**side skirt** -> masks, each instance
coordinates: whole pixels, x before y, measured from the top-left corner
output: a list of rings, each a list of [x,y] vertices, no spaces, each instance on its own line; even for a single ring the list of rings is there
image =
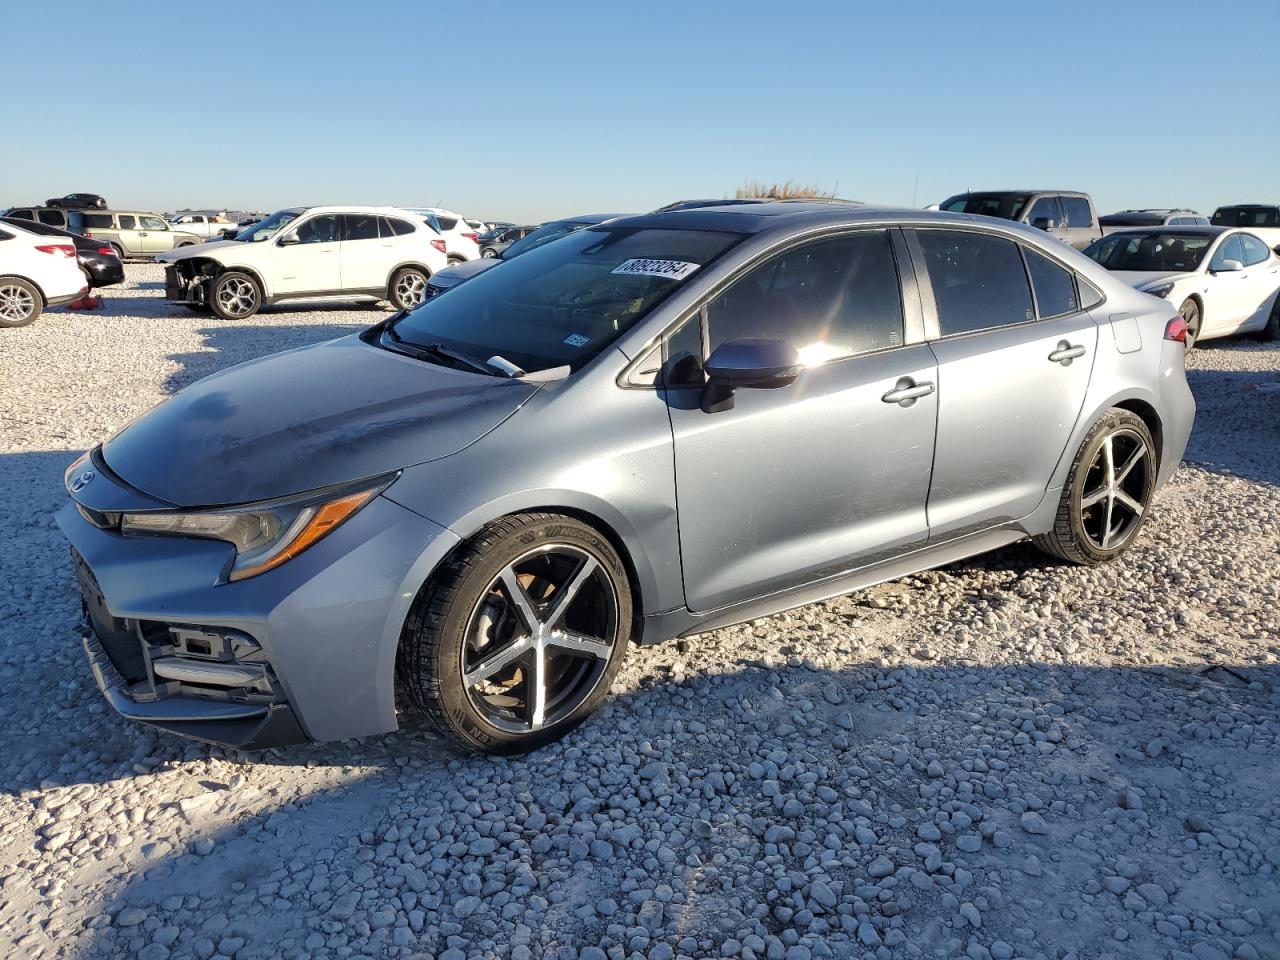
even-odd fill
[[[692,635],[748,621],[853,592],[914,573],[948,564],[1002,547],[1027,538],[1027,533],[1021,528],[1006,527],[981,532],[917,550],[899,557],[812,583],[699,614],[683,609],[656,613],[645,618],[639,644],[648,645],[679,637]]]

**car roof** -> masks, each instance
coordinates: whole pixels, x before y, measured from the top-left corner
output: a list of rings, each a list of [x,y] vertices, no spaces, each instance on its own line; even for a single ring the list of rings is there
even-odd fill
[[[1007,189],[987,190],[965,191],[952,195],[953,197],[966,196],[994,196],[1017,195],[1050,194],[1065,195],[1088,196],[1087,192],[1078,190],[1039,188],[1041,189]]]
[[[1216,225],[1158,225],[1154,226],[1138,226],[1113,232],[1107,235],[1106,239],[1127,234],[1145,235],[1150,234],[1182,234],[1214,236],[1228,232],[1248,232],[1247,228],[1234,226]]]
[[[1219,206],[1216,210],[1235,209],[1264,209],[1268,210],[1280,208],[1280,205],[1274,204],[1261,204],[1243,203],[1241,204],[1228,204]]]
[[[618,225],[639,228],[689,229],[754,234],[776,229],[789,230],[811,226],[869,223],[936,224],[978,224],[1008,228],[1011,224],[1006,220],[975,215],[889,206],[813,200],[809,201],[769,201],[761,204],[708,207],[638,215],[620,220]]]

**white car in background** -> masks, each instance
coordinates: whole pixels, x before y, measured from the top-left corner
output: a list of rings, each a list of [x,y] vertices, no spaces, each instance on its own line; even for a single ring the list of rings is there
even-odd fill
[[[238,223],[221,212],[188,212],[179,213],[167,219],[176,229],[185,232],[195,234],[206,239],[222,235],[224,231],[239,227]]]
[[[1218,207],[1210,219],[1211,224],[1220,226],[1241,228],[1249,231],[1261,239],[1273,250],[1280,246],[1280,205],[1272,204],[1240,204]]]
[[[44,308],[74,301],[87,292],[88,284],[85,275],[80,269],[74,244],[68,239],[37,235],[9,223],[0,225],[0,327],[19,327],[32,323]]]
[[[1171,226],[1134,229],[1114,232],[1092,243],[1083,253],[1138,289],[1176,304],[1187,326],[1186,347],[1198,340],[1251,332],[1271,340],[1280,339],[1280,257],[1254,232],[1218,226]]]
[[[232,238],[203,244],[155,257],[167,265],[165,299],[198,311],[209,311],[226,320],[248,319],[264,305],[294,299],[387,300],[397,309],[410,309],[423,301],[428,278],[448,265],[444,241],[422,218],[402,208],[337,205],[293,208],[277,211]]]
[[[445,243],[448,262],[452,264],[474,260],[480,257],[478,233],[461,215],[442,208],[430,207],[426,208],[407,208],[424,218],[429,225],[440,234]]]

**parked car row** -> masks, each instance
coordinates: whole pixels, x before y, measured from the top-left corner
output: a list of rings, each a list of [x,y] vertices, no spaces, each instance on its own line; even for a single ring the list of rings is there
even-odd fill
[[[76,244],[66,237],[47,235],[28,230],[22,222],[5,219],[0,225],[0,327],[19,327],[32,323],[45,308],[71,302],[80,298],[88,291],[89,285],[79,263]]]

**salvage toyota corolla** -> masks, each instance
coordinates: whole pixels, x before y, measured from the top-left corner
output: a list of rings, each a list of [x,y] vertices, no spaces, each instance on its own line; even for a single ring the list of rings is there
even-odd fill
[[[183,390],[77,461],[65,474],[72,502],[59,512],[85,600],[84,646],[102,691],[121,714],[183,734],[244,747],[379,734],[416,708],[457,744],[495,752],[527,749],[566,733],[602,703],[629,645],[692,634],[794,607],[1031,537],[1052,555],[1085,565],[1111,560],[1133,543],[1185,447],[1195,411],[1184,373],[1185,324],[1172,305],[1133,290],[1087,258],[1027,227],[980,217],[820,203],[778,203],[649,214],[590,227],[531,252],[363,333],[229,368]]]

